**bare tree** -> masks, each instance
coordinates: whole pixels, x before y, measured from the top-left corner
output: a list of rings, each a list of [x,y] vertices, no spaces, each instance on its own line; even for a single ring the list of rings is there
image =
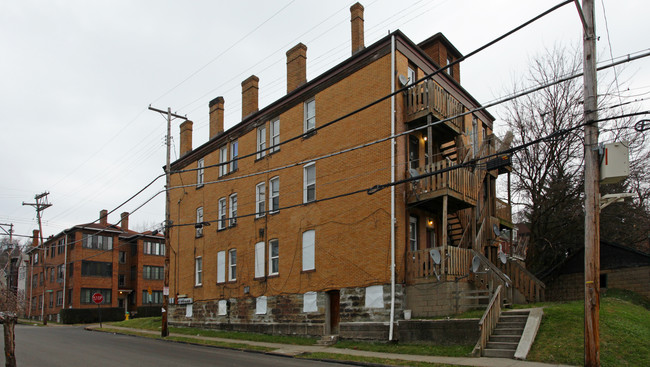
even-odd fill
[[[529,268],[538,273],[553,266],[581,247],[584,241],[583,176],[583,135],[579,129],[571,133],[557,135],[520,151],[513,157],[514,177],[512,185],[516,203],[522,209],[518,217],[528,224],[531,231],[530,244],[526,261]],[[635,194],[634,200],[613,205],[605,209],[601,215],[601,239],[639,248],[648,242],[650,223],[650,151],[643,135],[632,128],[634,121],[628,118],[615,118],[601,123],[601,142],[623,141],[630,145],[631,175],[626,181],[618,184],[601,186],[603,193],[614,192],[631,192]],[[514,145],[529,142],[583,124],[582,79],[576,78],[549,87],[509,103],[502,112],[502,118],[514,135]],[[581,71],[582,58],[580,51],[557,46],[547,50],[533,60],[526,76],[514,84],[513,91],[549,83]],[[620,95],[621,83],[603,74],[599,84],[599,118],[616,117],[631,112],[634,106],[623,101],[626,96]]]
[[[3,325],[4,334],[5,356],[5,366],[9,367],[11,366],[16,367],[15,346],[15,327],[20,313],[24,312],[25,306],[24,293],[10,289],[10,287],[2,287],[0,290],[0,321]]]

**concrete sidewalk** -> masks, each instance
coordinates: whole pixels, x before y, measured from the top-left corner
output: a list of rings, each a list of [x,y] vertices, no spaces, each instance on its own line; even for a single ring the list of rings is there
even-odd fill
[[[263,342],[212,337],[208,337],[189,335],[174,333],[170,333],[170,336],[181,337],[199,340],[208,340],[227,343],[232,343],[256,346],[260,346],[273,349],[269,354],[274,354],[286,356],[294,356],[305,353],[312,353],[319,352],[335,354],[370,357],[419,362],[439,363],[466,366],[495,367],[535,367],[566,366],[557,364],[550,364],[517,360],[500,358],[470,357],[445,357],[373,352],[349,349],[344,349],[326,346],[310,345],[311,346]],[[109,328],[113,330],[119,330],[157,335],[159,336],[160,332],[106,325],[105,328]],[[102,331],[97,324],[86,326],[86,330]]]

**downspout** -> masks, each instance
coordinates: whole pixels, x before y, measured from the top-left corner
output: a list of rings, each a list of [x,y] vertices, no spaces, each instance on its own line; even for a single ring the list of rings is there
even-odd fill
[[[391,305],[390,314],[389,341],[393,340],[395,313],[395,219],[395,186],[391,184],[391,218],[390,222],[391,236],[391,264],[390,268],[391,276]],[[391,108],[390,112],[391,118],[391,140],[390,144],[391,154],[391,183],[395,182],[395,126],[395,96],[391,95]],[[395,93],[395,38],[393,34],[391,37],[391,94]]]

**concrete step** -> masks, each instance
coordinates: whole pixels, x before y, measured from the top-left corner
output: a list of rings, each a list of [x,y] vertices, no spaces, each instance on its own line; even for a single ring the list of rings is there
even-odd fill
[[[502,328],[501,329],[498,325],[494,330],[493,335],[504,335],[517,336],[521,336],[523,331],[523,329]]]
[[[336,344],[338,340],[339,336],[337,335],[324,335],[320,340],[316,342],[316,345],[323,346],[327,346]]]
[[[510,359],[514,358],[515,351],[514,350],[494,349],[485,349],[483,352],[483,356],[485,357],[500,358],[510,358]]]
[[[531,311],[523,309],[525,310],[511,310],[502,312],[502,315],[506,315],[510,316],[517,315],[525,315],[527,316],[531,313],[529,312]]]
[[[486,349],[495,349],[512,350],[516,350],[518,345],[518,342],[498,342],[490,340],[487,344]]]
[[[524,322],[503,322],[499,321],[497,324],[497,327],[507,328],[516,329],[524,329],[526,323]]]
[[[521,337],[516,335],[493,335],[489,338],[490,342],[508,342],[517,343],[520,341]]]
[[[503,313],[500,317],[498,322],[520,322],[525,324],[527,322],[528,316],[529,315],[510,315]]]

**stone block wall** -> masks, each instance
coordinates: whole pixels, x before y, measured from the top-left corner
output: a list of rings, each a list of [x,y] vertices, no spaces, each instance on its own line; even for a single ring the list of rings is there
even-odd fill
[[[412,317],[430,317],[451,315],[461,313],[474,308],[478,305],[478,301],[462,299],[457,300],[457,292],[475,290],[471,283],[459,281],[460,282],[440,282],[421,284],[417,284],[406,287],[406,304],[405,308],[412,310]]]

